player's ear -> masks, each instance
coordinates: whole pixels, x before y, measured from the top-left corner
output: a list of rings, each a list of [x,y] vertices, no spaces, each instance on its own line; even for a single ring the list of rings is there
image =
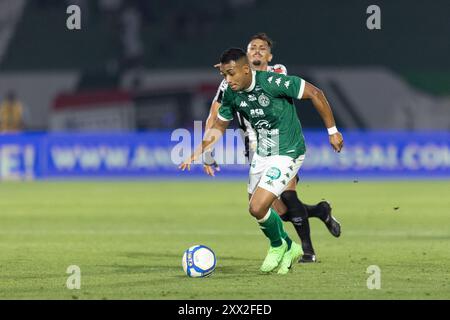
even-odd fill
[[[268,62],[271,62],[273,57],[273,56],[271,53],[268,57]]]
[[[243,68],[244,73],[246,74],[250,73],[251,69],[249,64],[245,63],[247,64],[244,64],[242,68]]]

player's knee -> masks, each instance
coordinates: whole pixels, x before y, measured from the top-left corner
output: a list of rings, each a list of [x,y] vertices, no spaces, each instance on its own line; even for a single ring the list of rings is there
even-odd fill
[[[252,216],[258,219],[261,219],[267,212],[267,208],[266,208],[262,205],[255,202],[250,202],[249,207],[249,211]]]

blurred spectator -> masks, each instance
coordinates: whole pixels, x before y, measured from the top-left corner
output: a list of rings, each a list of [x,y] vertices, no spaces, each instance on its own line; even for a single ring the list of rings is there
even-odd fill
[[[140,64],[144,51],[144,46],[141,37],[141,30],[142,18],[140,13],[135,6],[126,6],[122,12],[121,17],[121,34],[122,50],[122,54],[126,67],[134,67]]]
[[[122,5],[122,0],[99,0],[99,5],[102,10],[106,12],[114,12],[119,10],[121,5]]]
[[[125,4],[121,12],[120,21],[121,23],[120,38],[122,50],[121,63],[123,72],[129,73],[133,77],[132,84],[134,89],[139,89],[144,70],[143,69],[144,44],[142,40],[142,16],[136,5]]]
[[[58,0],[38,0],[37,2],[38,6],[42,9],[46,9],[54,7],[56,7],[62,3]]]
[[[17,132],[22,130],[23,126],[23,108],[22,103],[18,100],[14,91],[11,91],[7,93],[5,100],[1,103],[0,108],[0,132],[4,133],[7,132]]]
[[[229,0],[230,5],[235,9],[241,9],[245,7],[249,7],[257,5],[256,4],[256,0]]]

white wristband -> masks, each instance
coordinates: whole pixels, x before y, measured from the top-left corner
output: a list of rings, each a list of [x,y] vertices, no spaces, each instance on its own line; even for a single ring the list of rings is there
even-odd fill
[[[329,136],[330,135],[332,135],[338,133],[338,131],[336,127],[337,126],[334,126],[330,128],[327,128]]]

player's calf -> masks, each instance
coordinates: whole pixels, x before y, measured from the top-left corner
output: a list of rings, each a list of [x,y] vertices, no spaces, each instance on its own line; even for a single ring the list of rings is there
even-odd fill
[[[281,194],[281,198],[283,202],[287,208],[287,212],[283,218],[291,221],[299,236],[301,240],[303,252],[313,255],[315,254],[310,236],[310,228],[306,210],[305,208],[298,198],[296,191],[292,190],[288,190]]]

